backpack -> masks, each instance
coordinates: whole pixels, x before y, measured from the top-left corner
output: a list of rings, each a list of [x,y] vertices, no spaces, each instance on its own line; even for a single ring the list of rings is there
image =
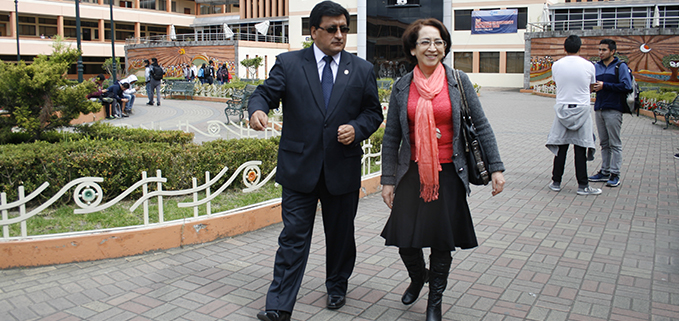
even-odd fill
[[[161,67],[157,66],[152,66],[151,73],[152,78],[156,80],[162,80],[163,78],[164,72]]]
[[[631,78],[632,84],[632,89],[625,97],[622,105],[623,107],[623,113],[627,113],[632,114],[639,110],[640,106],[639,93],[640,92],[638,84],[627,64],[624,65],[627,67]],[[624,61],[620,61],[616,64],[615,71],[616,78],[619,78],[619,70],[620,66],[624,63]]]
[[[204,70],[205,69],[201,68],[198,70],[198,74],[197,77],[199,78],[203,78],[204,76]]]
[[[222,68],[219,72],[218,74],[219,78],[223,81],[227,81],[228,77],[228,70],[226,68]]]

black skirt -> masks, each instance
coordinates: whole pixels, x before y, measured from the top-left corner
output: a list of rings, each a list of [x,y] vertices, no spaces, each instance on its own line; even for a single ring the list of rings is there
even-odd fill
[[[461,180],[455,172],[454,164],[441,164],[442,170],[439,174],[439,198],[431,202],[425,202],[420,196],[420,184],[417,163],[411,161],[409,169],[396,188],[392,210],[389,218],[381,235],[386,240],[385,245],[392,245],[401,248],[434,248],[438,250],[453,250],[457,247],[464,249],[473,248],[478,245],[470,212],[466,197],[466,189]]]

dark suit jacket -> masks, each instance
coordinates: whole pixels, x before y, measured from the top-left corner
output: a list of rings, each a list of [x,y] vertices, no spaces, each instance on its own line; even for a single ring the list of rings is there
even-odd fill
[[[248,109],[251,116],[257,109],[267,113],[271,108],[278,108],[281,99],[283,110],[283,127],[279,148],[276,181],[285,187],[303,193],[310,193],[316,186],[323,168],[328,190],[333,196],[359,190],[362,150],[359,143],[368,138],[379,126],[383,119],[377,91],[375,75],[372,64],[345,51],[341,53],[340,63],[327,111],[325,107],[322,90],[313,48],[308,49],[280,54],[270,72],[268,79],[254,91],[249,101]],[[355,141],[349,145],[343,145],[337,141],[337,132],[339,125],[351,124],[355,131]]]

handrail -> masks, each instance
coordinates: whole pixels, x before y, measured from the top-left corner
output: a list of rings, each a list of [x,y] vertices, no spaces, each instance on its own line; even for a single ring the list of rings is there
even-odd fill
[[[165,35],[161,35],[137,38],[133,37],[127,38],[125,41],[127,45],[165,43],[170,42],[174,43],[179,42],[208,41],[227,41],[231,40],[236,41],[251,41],[258,42],[281,43],[289,43],[289,38],[285,36],[266,35],[246,33],[234,33],[232,37],[227,38],[225,33],[189,33],[191,34]]]
[[[679,15],[672,17],[663,17],[659,18],[649,17],[638,17],[590,19],[576,19],[562,20],[543,22],[531,22],[527,23],[527,32],[563,31],[574,30],[609,29],[624,29],[647,28],[654,28],[652,27],[663,28],[670,27],[675,28],[679,23]]]

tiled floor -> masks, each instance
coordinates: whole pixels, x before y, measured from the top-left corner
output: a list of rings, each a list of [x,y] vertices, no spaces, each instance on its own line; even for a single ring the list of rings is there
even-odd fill
[[[562,191],[558,193],[548,190],[553,155],[543,146],[553,118],[552,99],[512,91],[483,89],[481,100],[494,128],[507,170],[505,192],[495,197],[490,197],[490,187],[474,187],[469,200],[480,244],[477,249],[454,252],[453,266],[444,300],[444,319],[453,320],[679,320],[679,162],[672,157],[679,145],[679,131],[675,128],[664,130],[647,118],[625,115],[622,132],[624,156],[620,187],[604,187],[602,182],[591,184],[604,190],[600,196],[578,196],[571,155],[567,164]],[[0,270],[0,320],[256,320],[255,315],[264,305],[265,294],[272,277],[273,257],[281,224],[238,236],[209,243],[125,258],[33,268]],[[379,234],[389,214],[379,195],[375,194],[361,200],[356,221],[358,259],[350,283],[347,306],[335,311],[325,310],[324,269],[325,250],[321,219],[317,220],[308,267],[293,316],[293,320],[424,320],[427,290],[413,306],[403,306],[399,299],[408,284],[407,275],[395,248],[385,247]],[[217,119],[223,104],[164,99],[162,108],[171,113],[184,109],[204,108]],[[169,115],[198,123],[206,121],[203,117],[193,119],[185,113]],[[590,173],[595,173],[601,161],[598,154],[597,159],[588,164]],[[144,114],[143,109],[156,107],[139,106],[138,118]]]

